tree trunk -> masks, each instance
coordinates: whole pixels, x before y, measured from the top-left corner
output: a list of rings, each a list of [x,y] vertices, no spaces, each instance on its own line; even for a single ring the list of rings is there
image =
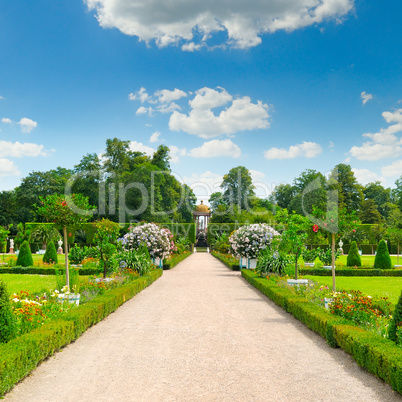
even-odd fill
[[[66,281],[66,285],[68,288],[69,290],[69,276],[68,257],[68,252],[67,233],[67,227],[65,226],[63,227],[64,243],[65,262]]]
[[[337,291],[336,290],[336,286],[335,271],[335,233],[332,233],[332,269],[333,287],[333,292]]]
[[[397,265],[399,265],[399,256],[400,252],[399,245],[399,239],[397,242]]]
[[[297,267],[298,253],[296,253],[295,258],[295,278],[297,281],[298,277],[298,271]]]

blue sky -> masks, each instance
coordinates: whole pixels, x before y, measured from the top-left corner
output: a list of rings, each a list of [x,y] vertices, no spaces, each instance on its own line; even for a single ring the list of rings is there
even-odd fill
[[[289,183],[305,169],[315,169],[325,173],[339,163],[349,163],[362,184],[378,180],[390,188],[402,174],[402,23],[402,3],[397,0],[283,0],[217,1],[192,2],[181,0],[147,2],[138,0],[97,0],[53,1],[3,0],[0,12],[0,190],[13,189],[31,171],[45,171],[59,166],[71,168],[87,153],[103,153],[106,139],[115,137],[132,141],[132,149],[150,152],[162,143],[172,148],[171,169],[202,198],[217,190],[223,174],[240,164],[251,170],[262,197],[278,183]]]

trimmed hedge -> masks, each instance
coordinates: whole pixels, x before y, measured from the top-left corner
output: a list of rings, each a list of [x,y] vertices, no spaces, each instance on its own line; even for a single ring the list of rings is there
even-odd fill
[[[231,263],[233,262],[223,254],[216,251],[212,251],[211,254],[212,255],[228,267],[234,271],[240,271],[240,267],[239,263],[235,264]]]
[[[157,279],[162,275],[163,270],[155,270],[148,275],[118,288],[113,289],[83,305],[73,309],[61,320],[52,321],[29,333],[21,336],[5,344],[0,345],[0,396],[13,389],[14,385],[24,378],[44,360],[79,337],[86,329],[102,320],[126,301],[130,299]]]
[[[173,268],[192,254],[192,252],[190,251],[186,251],[182,253],[168,258],[163,261],[163,270],[169,270]]]
[[[56,268],[52,267],[47,268],[43,267],[24,267],[16,266],[14,267],[0,267],[0,274],[15,274],[48,275],[55,275]],[[79,268],[79,275],[96,275],[101,272],[101,268],[97,269],[91,268]]]
[[[402,394],[402,349],[395,345],[395,343],[376,334],[362,329],[351,324],[351,322],[340,317],[329,314],[322,308],[293,293],[289,290],[270,283],[267,279],[258,277],[254,272],[247,270],[242,270],[242,276],[251,284],[288,312],[293,315],[311,329],[326,339],[328,344],[334,347],[340,347],[352,356],[359,365],[386,382],[396,391]]]
[[[373,276],[394,277],[402,277],[402,270],[392,269],[388,270],[382,269],[367,268],[369,269],[336,269],[336,276],[346,276],[351,277],[355,276],[375,277]],[[332,276],[332,271],[329,269],[316,269],[300,268],[299,271],[300,275],[328,276]]]

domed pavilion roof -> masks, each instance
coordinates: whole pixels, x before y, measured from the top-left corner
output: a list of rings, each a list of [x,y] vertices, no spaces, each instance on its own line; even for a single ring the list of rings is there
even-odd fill
[[[201,204],[195,207],[194,213],[201,214],[209,214],[211,213],[210,209],[207,205],[203,204],[203,201],[201,201]]]

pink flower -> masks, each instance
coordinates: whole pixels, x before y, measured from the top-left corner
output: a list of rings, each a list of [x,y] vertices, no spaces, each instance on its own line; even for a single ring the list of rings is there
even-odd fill
[[[320,227],[316,224],[314,225],[313,226],[313,230],[316,234],[318,232],[319,228]]]

